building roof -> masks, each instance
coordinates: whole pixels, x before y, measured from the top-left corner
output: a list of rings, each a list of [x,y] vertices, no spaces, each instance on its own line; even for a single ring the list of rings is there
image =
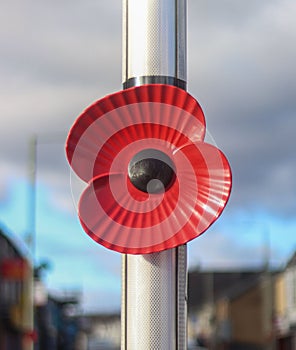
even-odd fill
[[[15,250],[19,256],[28,260],[31,260],[31,258],[29,250],[24,241],[20,239],[17,235],[10,231],[2,225],[0,225],[0,236],[4,237]]]
[[[258,271],[195,271],[189,272],[188,279],[188,306],[194,308],[198,308],[206,303],[214,302],[221,297],[234,298],[240,295],[251,287],[255,286],[258,282],[262,274],[262,270]]]
[[[296,250],[288,261],[286,265],[286,268],[295,267],[296,265]]]

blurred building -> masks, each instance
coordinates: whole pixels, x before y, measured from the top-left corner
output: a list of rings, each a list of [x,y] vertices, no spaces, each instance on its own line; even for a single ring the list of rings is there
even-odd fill
[[[32,275],[32,265],[28,259],[26,250],[21,241],[19,241],[11,234],[9,234],[0,229],[0,350],[26,350],[32,348],[34,337],[34,333],[32,327]]]
[[[77,315],[82,314],[79,307],[80,295],[76,292],[64,294],[57,296],[50,296],[38,272],[40,268],[35,268],[35,273],[33,272],[32,265],[28,257],[28,252],[24,243],[12,234],[0,229],[0,350],[89,350],[79,346],[79,337],[82,327],[81,317]]]
[[[274,287],[274,281],[277,275],[259,271],[193,271],[189,273],[188,282],[188,320],[189,340],[197,345],[202,346],[214,350],[260,350],[271,349],[274,343],[273,334],[273,324],[272,317],[273,313]]]
[[[121,332],[121,321],[119,312],[114,314],[95,314],[85,315],[83,318],[85,326],[84,329],[86,332],[87,339],[86,340],[87,345],[86,350],[120,350]]]
[[[78,316],[80,312],[79,302],[80,296],[75,292],[57,297],[49,296],[41,281],[37,278],[35,282],[35,304],[35,327],[37,334],[37,339],[33,350],[84,350],[84,347],[78,347],[79,339],[79,335],[82,327],[81,318]]]
[[[276,341],[276,349],[281,350],[296,350],[296,251],[286,266],[278,276],[275,282],[275,301],[274,316],[273,320],[274,324],[274,337]]]

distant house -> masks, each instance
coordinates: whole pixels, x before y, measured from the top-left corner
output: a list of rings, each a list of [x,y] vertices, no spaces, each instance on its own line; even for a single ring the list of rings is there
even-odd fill
[[[87,336],[88,349],[101,350],[119,350],[121,341],[121,321],[119,312],[114,314],[96,314],[84,315],[84,321],[89,325],[88,329]]]
[[[22,242],[17,239],[11,234],[9,234],[0,228],[0,350],[23,350],[32,349],[32,345],[34,334],[32,327],[33,314],[32,299],[32,266],[27,257],[27,252],[25,247]]]
[[[277,349],[282,350],[296,350],[296,251],[282,272],[278,277],[275,284],[275,298],[274,321],[275,337],[276,339]]]
[[[38,337],[34,349],[39,350],[87,350],[81,345],[78,346],[82,326],[81,323],[81,317],[78,316],[80,312],[79,300],[81,296],[79,292],[68,293],[57,296],[48,295],[48,294],[45,288],[43,293],[47,295],[36,299],[36,288],[35,290],[35,326]],[[42,285],[42,282],[37,278],[35,281],[35,285]]]
[[[288,262],[284,272],[285,277],[286,289],[287,311],[287,315],[290,328],[296,329],[296,252],[292,257]]]
[[[257,350],[265,349],[266,345],[272,344],[272,311],[273,289],[272,280],[274,277],[261,271],[194,271],[189,273],[188,284],[188,316],[189,340],[199,345],[203,345],[214,350],[238,349]]]

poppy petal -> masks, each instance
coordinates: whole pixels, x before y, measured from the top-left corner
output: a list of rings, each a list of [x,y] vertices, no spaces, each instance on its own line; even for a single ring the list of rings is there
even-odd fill
[[[170,189],[160,194],[148,194],[140,191],[131,184],[127,174],[112,173],[108,176],[97,177],[91,181],[81,197],[79,204],[79,215],[83,228],[93,239],[106,247],[123,253],[138,254],[144,254],[172,248],[187,242],[203,233],[220,215],[229,197],[231,185],[231,174],[229,165],[223,153],[215,147],[206,143],[201,142],[182,147],[174,155],[173,160],[176,166],[176,180]]]
[[[191,142],[202,141],[205,135],[205,121],[203,112],[197,101],[185,91],[176,87],[167,85],[143,85],[112,94],[96,102],[86,109],[77,119],[71,129],[66,142],[66,155],[71,166],[79,177],[88,182],[94,177],[98,176],[110,168],[115,154],[127,145],[139,139],[158,138],[164,139],[178,147],[186,143],[188,138]]]

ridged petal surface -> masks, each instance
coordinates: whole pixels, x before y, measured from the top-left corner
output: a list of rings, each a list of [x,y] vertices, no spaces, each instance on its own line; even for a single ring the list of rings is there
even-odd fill
[[[127,145],[138,140],[151,138],[165,140],[178,149],[189,140],[193,142],[202,141],[205,135],[205,120],[201,107],[193,97],[183,90],[169,85],[144,85],[115,93],[95,102],[80,115],[73,125],[68,136],[66,144],[66,155],[71,166],[79,177],[88,183],[94,177],[100,175],[109,169],[116,154]]]
[[[96,241],[108,248],[124,253],[139,254],[144,254],[172,248],[185,243],[200,235],[217,219],[223,210],[229,197],[231,186],[231,174],[229,165],[223,153],[215,147],[206,143],[202,142],[181,147],[172,157],[177,169],[176,180],[167,192],[156,194],[147,194],[136,189],[131,183],[126,173],[112,173],[108,176],[98,177],[92,180],[81,197],[79,205],[79,215],[82,225],[87,233]]]

